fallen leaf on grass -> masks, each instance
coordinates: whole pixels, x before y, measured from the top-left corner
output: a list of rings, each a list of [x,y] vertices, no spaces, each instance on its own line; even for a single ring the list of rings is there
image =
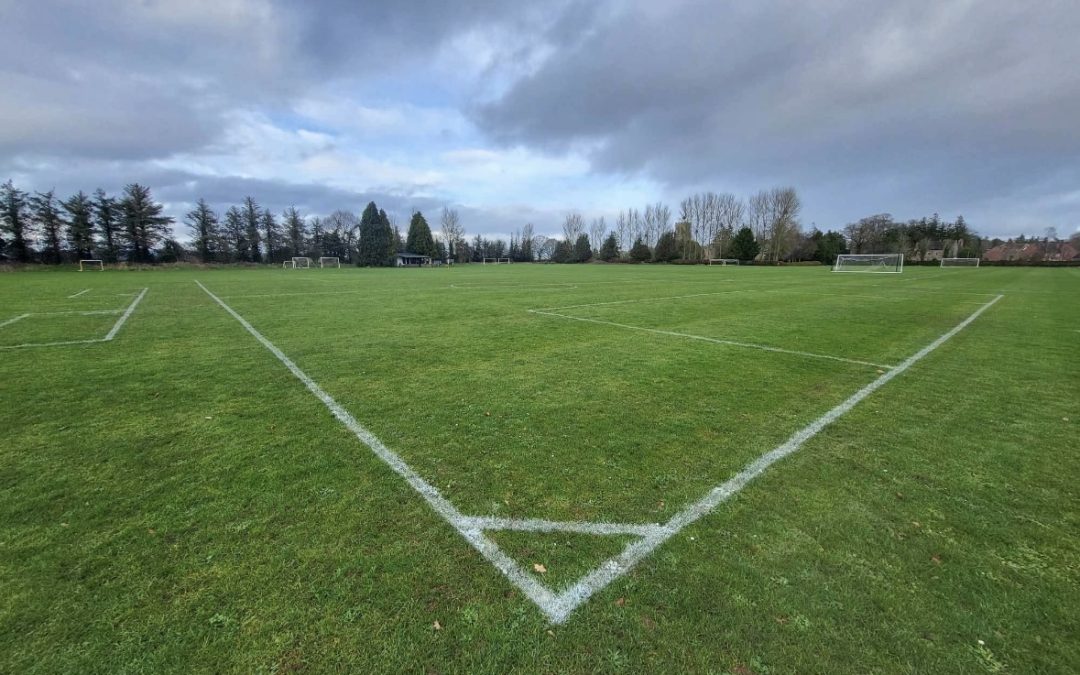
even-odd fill
[[[541,574],[546,573],[547,569],[543,564],[539,563],[534,563],[533,566],[534,571]]]
[[[732,670],[733,675],[754,675],[754,671],[747,666],[741,664],[736,666]]]
[[[942,563],[942,559],[940,555],[938,554],[934,554],[931,558],[931,563],[932,561],[935,565],[939,565]]]
[[[621,597],[616,600],[614,604],[617,606],[622,607],[625,605],[626,601],[625,597]]]
[[[440,622],[437,620],[433,622],[433,627],[435,631],[439,631],[442,630],[442,626]]]
[[[656,622],[647,616],[642,616],[642,623],[645,628],[650,631],[655,629],[657,625]]]

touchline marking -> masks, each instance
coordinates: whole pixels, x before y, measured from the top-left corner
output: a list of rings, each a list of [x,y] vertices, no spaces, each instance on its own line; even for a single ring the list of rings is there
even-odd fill
[[[70,299],[78,297],[90,291],[92,289],[88,288],[67,297]]]
[[[672,336],[724,345],[793,355],[810,358],[824,359],[883,369],[891,369],[895,366],[823,354],[787,349],[765,345],[728,340],[671,331],[636,326],[586,317],[578,317],[539,310],[527,310],[528,312],[541,315],[610,326],[668,336]]]
[[[541,308],[529,311],[539,313],[557,310],[612,305],[653,302],[668,300],[712,296],[736,293],[753,292],[761,289],[744,289],[735,290],[712,292],[673,296],[622,300],[580,304],[565,306]]]
[[[679,512],[653,534],[631,544],[619,555],[610,559],[572,585],[556,597],[557,605],[549,615],[555,623],[561,623],[579,606],[616,579],[625,574],[650,553],[684,528],[700,519],[736,494],[775,463],[799,450],[805,443],[877,390],[924,358],[969,325],[1004,296],[999,295],[978,309],[966,319],[893,369],[887,372],[814,421],[791,436],[786,442],[750,463],[734,476]]]
[[[143,288],[142,290],[119,318],[116,323],[103,339],[103,341],[111,341],[115,336],[134,311],[137,306],[146,294],[149,288]]]
[[[31,316],[31,314],[21,314],[0,323],[0,328],[10,325],[16,322]]]
[[[211,298],[236,320],[269,351],[327,407],[333,416],[341,422],[363,443],[425,499],[431,507],[462,535],[465,540],[487,559],[541,609],[547,617],[552,618],[549,608],[557,606],[555,594],[532,577],[483,533],[483,526],[464,516],[432,485],[425,480],[361,424],[280,350],[220,298],[215,295],[196,279],[196,284]]]
[[[875,391],[922,359],[961,331],[1004,296],[999,295],[979,308],[965,320],[893,369],[885,373],[788,439],[785,443],[755,460],[726,482],[714,488],[701,499],[689,505],[663,524],[570,523],[555,521],[464,516],[435,487],[426,481],[362,425],[281,351],[225,302],[196,280],[196,284],[266,348],[363,443],[425,499],[432,508],[462,535],[464,539],[528,597],[553,624],[563,623],[574,610],[613,581],[625,574],[653,551],[684,528],[703,517],[734,495],[779,460],[797,451],[804,444]],[[573,531],[601,535],[635,534],[639,539],[561,592],[553,592],[529,574],[485,535],[484,530],[514,529],[529,531]]]

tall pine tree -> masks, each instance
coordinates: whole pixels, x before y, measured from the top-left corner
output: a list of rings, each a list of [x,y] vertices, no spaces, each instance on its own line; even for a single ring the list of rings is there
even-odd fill
[[[68,213],[66,238],[69,246],[77,259],[89,259],[94,257],[93,202],[89,196],[81,191],[62,203],[62,207]]]
[[[54,190],[43,193],[38,193],[30,199],[34,219],[44,239],[45,247],[42,252],[43,262],[50,264],[60,264],[62,255],[61,246],[61,234],[63,223],[58,204],[54,196]]]
[[[107,262],[118,262],[120,243],[121,236],[119,231],[120,225],[120,212],[115,199],[107,195],[103,189],[99,188],[95,191],[93,208],[94,207],[95,228],[100,238],[100,247],[102,258]]]
[[[134,183],[126,186],[119,204],[123,225],[123,236],[129,252],[129,259],[135,262],[151,262],[153,248],[170,233],[170,226],[174,219],[162,215],[163,206],[153,201],[150,188]]]
[[[32,223],[27,208],[28,195],[14,186],[10,179],[0,187],[0,228],[10,236],[9,246],[11,254],[17,262],[30,262],[31,252],[28,240],[32,232]]]
[[[306,236],[304,219],[294,207],[291,207],[283,213],[284,228],[289,250],[288,256],[301,256],[306,248],[306,244],[305,240]]]
[[[218,239],[220,238],[218,217],[205,201],[200,198],[193,210],[186,214],[186,221],[192,236],[192,243],[201,262],[208,263],[212,261],[216,252]]]
[[[405,248],[407,252],[428,256],[434,258],[438,255],[429,225],[420,211],[416,211],[412,216],[405,244]]]
[[[237,206],[231,206],[225,214],[222,231],[223,239],[228,249],[227,253],[230,260],[234,262],[238,262],[246,260],[249,248],[243,214]]]
[[[258,263],[262,261],[260,249],[260,223],[261,209],[251,196],[245,197],[242,210],[245,228],[245,238],[247,242],[248,248],[246,259],[252,262]]]
[[[260,220],[262,228],[262,236],[266,251],[266,262],[273,263],[277,261],[279,254],[280,228],[274,216],[270,210],[266,209],[262,213]]]

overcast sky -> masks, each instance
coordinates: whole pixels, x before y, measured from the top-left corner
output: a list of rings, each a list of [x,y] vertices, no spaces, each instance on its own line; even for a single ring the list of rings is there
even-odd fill
[[[220,209],[249,195],[278,212],[291,204],[312,215],[343,208],[357,212],[372,198],[403,222],[418,207],[434,222],[442,205],[458,208],[468,233],[505,234],[531,221],[539,232],[555,233],[569,209],[593,217],[662,200],[673,206],[695,190],[731,191],[741,195],[776,185],[793,185],[803,198],[802,223],[829,229],[880,211],[904,220],[937,212],[950,219],[960,214],[986,235],[1040,234],[1050,225],[1064,235],[1080,228],[1080,2],[841,0],[650,2],[363,1],[179,0],[0,0],[0,177],[29,190],[119,190],[127,181],[146,183],[177,218],[201,195]]]

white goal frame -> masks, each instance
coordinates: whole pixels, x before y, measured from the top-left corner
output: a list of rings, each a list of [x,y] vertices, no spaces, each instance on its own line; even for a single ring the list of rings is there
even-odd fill
[[[340,261],[339,257],[319,257],[318,262],[320,268],[325,268],[329,266],[332,266],[336,268],[340,268]]]
[[[282,269],[295,269],[296,265],[295,266],[295,261],[291,260],[287,260],[282,262]]]
[[[294,268],[307,269],[311,268],[313,262],[310,257],[294,256],[291,260]]]
[[[511,264],[512,260],[508,257],[504,257],[498,258],[494,257],[488,258],[486,257],[482,259],[482,264]]]
[[[952,257],[948,258],[944,257],[940,259],[940,267],[971,267],[978,268],[980,263],[980,258],[966,257]]]
[[[716,259],[709,259],[708,262],[709,265],[717,265],[722,266],[733,265],[737,266],[741,264],[738,259],[726,258],[718,258]]]
[[[96,264],[96,271],[104,271],[104,267],[103,260],[97,259],[80,259],[78,264],[80,272],[86,271],[85,265],[92,264]]]
[[[835,272],[866,273],[902,273],[904,258],[903,253],[883,253],[881,254],[839,254],[831,271]],[[844,268],[843,262],[853,263],[852,267]]]

